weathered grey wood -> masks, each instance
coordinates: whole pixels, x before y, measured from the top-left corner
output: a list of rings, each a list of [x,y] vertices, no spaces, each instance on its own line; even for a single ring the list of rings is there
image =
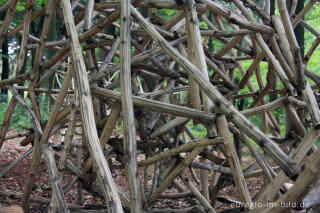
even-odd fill
[[[156,200],[160,195],[172,182],[183,170],[184,169],[191,163],[194,159],[203,149],[203,147],[196,147],[190,154],[169,173],[165,178],[157,189],[151,195],[148,201],[151,204],[156,201]]]
[[[0,190],[0,196],[8,197],[12,197],[21,199],[23,195],[22,193],[6,189],[2,189],[4,190]],[[43,197],[35,195],[30,195],[30,201],[44,203],[44,204],[48,204],[50,203],[50,199]],[[84,207],[76,205],[68,203],[67,202],[68,208],[69,208],[73,210],[77,209],[81,209]]]
[[[295,79],[300,90],[304,89],[306,86],[306,81],[302,67],[302,61],[300,52],[300,48],[295,37],[295,36],[292,25],[291,24],[289,15],[284,1],[282,0],[278,0],[277,2],[282,21],[290,47],[291,52],[293,56],[294,61],[294,68],[293,70],[295,75]]]
[[[293,155],[292,160],[297,163],[301,162],[303,158],[312,146],[314,143],[318,131],[311,129],[304,137],[300,143],[299,144],[294,154]],[[260,194],[257,200],[257,202],[261,202],[265,203],[272,198],[275,194],[285,182],[287,178],[282,170],[270,185],[269,184],[262,194]]]
[[[60,180],[58,170],[55,162],[54,155],[53,151],[49,143],[42,143],[41,145],[41,149],[44,155],[46,160],[52,186],[52,188],[55,199],[54,201],[56,202],[58,212],[70,212],[68,208],[67,204],[65,200],[64,194]]]
[[[275,205],[271,207],[265,209],[260,212],[267,213],[274,213],[285,212],[289,209],[293,207],[289,205],[288,205],[284,207],[279,204],[282,203],[292,203],[301,201],[306,194],[308,193],[311,188],[311,184],[316,180],[314,177],[319,171],[320,169],[319,164],[320,166],[320,150],[318,150],[318,151],[314,153],[308,162],[306,163],[305,168],[301,173],[290,190],[285,193],[280,199],[278,199]]]
[[[194,78],[198,83],[201,88],[216,105],[216,107],[235,123],[239,128],[255,140],[263,149],[265,151],[277,161],[281,167],[285,170],[287,175],[294,179],[296,178],[298,174],[299,168],[293,164],[283,152],[282,150],[281,150],[253,124],[248,120],[240,113],[219,93],[215,87],[205,80],[202,73],[180,54],[167,42],[163,38],[153,27],[149,25],[146,21],[139,13],[135,8],[131,7],[132,9],[132,13],[139,23],[153,38],[158,44],[160,46],[177,61],[184,70],[192,74]]]
[[[145,166],[167,158],[171,156],[176,155],[183,152],[187,152],[191,150],[196,147],[207,146],[222,143],[222,138],[218,137],[214,139],[206,139],[193,141],[186,144],[180,146],[176,148],[171,149],[167,151],[162,152],[147,159],[142,161],[138,162],[138,166]]]
[[[181,174],[180,177],[190,190],[198,199],[200,203],[204,208],[206,212],[210,213],[214,213],[216,212],[212,206],[210,204],[206,198],[201,194],[197,188],[186,176]]]
[[[58,164],[58,167],[60,170],[63,169],[66,163],[67,156],[69,151],[70,151],[72,141],[76,123],[76,119],[78,111],[78,104],[77,100],[75,100],[74,101],[74,105],[71,114],[70,119],[68,123],[68,127],[65,138],[64,145],[63,149],[61,153],[61,157]],[[76,97],[74,98],[76,99]]]
[[[77,86],[79,97],[80,106],[83,123],[89,150],[93,158],[94,164],[97,170],[98,175],[108,208],[109,212],[123,212],[119,196],[117,192],[107,163],[105,159],[99,143],[99,141],[95,124],[94,117],[92,102],[90,94],[91,94],[87,75],[84,62],[82,53],[80,47],[79,38],[78,38],[72,14],[71,4],[66,0],[62,0],[64,19],[70,39],[71,43],[71,50],[75,67],[75,71],[77,79]]]
[[[163,133],[164,133],[173,128],[184,123],[188,122],[190,120],[187,118],[182,117],[178,117],[170,121],[164,125],[156,129],[151,133],[150,138],[151,139],[155,139],[155,138]]]
[[[120,18],[121,22],[120,31],[120,77],[121,99],[121,104],[123,115],[123,127],[124,149],[124,160],[127,180],[130,193],[130,212],[141,212],[142,205],[140,188],[140,184],[138,179],[137,160],[136,134],[136,130],[134,122],[134,116],[132,99],[131,82],[130,49],[130,25],[131,14],[130,10],[131,2],[130,0],[121,0],[121,14]]]
[[[41,151],[45,154],[51,182],[53,191],[54,194],[57,202],[57,207],[60,213],[61,212],[69,212],[64,196],[61,184],[58,175],[58,171],[56,167],[56,164],[54,159],[53,154],[49,149],[52,148],[46,143],[42,143],[41,146]],[[10,89],[12,93],[17,100],[26,110],[33,126],[34,130],[37,134],[37,138],[42,138],[43,132],[39,122],[35,115],[28,104],[25,101],[18,93],[14,88],[15,87],[10,87]],[[23,194],[23,203],[27,203],[28,199],[29,199],[30,193],[28,190],[28,183],[33,183],[31,182],[27,182],[26,190],[24,192],[28,192],[27,197],[26,195],[25,197],[26,193]],[[36,154],[41,157],[41,153],[37,152]],[[33,180],[33,176],[30,176],[30,180]]]
[[[190,108],[172,104],[168,104],[163,102],[142,98],[137,96],[133,96],[133,104],[139,107],[151,109],[152,110],[161,112],[178,116],[191,118],[193,119],[197,119],[207,123],[211,122],[215,120],[215,116],[211,113],[205,113],[201,111],[192,109]],[[103,98],[104,97],[114,99],[120,101],[121,97],[121,93],[97,87],[91,87],[92,94]]]
[[[33,149],[32,147],[30,148],[15,160],[8,165],[7,167],[0,171],[0,178],[4,176],[6,174],[20,162],[25,158],[32,153],[32,149]]]
[[[229,163],[230,167],[232,171],[233,177],[234,180],[240,195],[242,202],[250,204],[252,201],[247,185],[245,181],[244,175],[243,175],[239,159],[236,152],[230,133],[226,119],[224,115],[217,117],[217,122],[216,120],[218,131],[219,129],[219,133],[224,140],[225,156]]]
[[[115,104],[116,105],[111,106],[111,111],[108,117],[107,116],[107,120],[105,123],[101,134],[99,139],[102,148],[105,148],[109,139],[112,134],[113,129],[115,128],[116,122],[117,122],[121,112],[121,107],[120,107]],[[92,162],[93,163],[91,156],[87,161],[84,166],[84,171],[89,171],[92,166]]]

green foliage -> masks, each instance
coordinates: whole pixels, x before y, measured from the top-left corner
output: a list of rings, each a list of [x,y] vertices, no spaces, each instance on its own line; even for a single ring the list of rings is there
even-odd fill
[[[155,13],[156,13],[161,16],[167,20],[170,20],[177,12],[177,10],[168,9],[164,9],[158,10],[160,9],[155,9]]]
[[[192,120],[188,122],[187,125],[189,127],[196,138],[202,138],[206,136],[207,134],[206,127],[201,124],[195,124],[194,125],[193,120]]]
[[[10,127],[11,129],[20,130],[24,130],[32,128],[32,126],[29,118],[25,109],[19,104],[18,103],[15,109],[10,123]],[[47,119],[47,114],[48,110],[46,105],[48,97],[44,95],[40,95],[39,99],[40,101],[40,110],[42,118],[42,122],[46,121]],[[1,127],[6,111],[7,111],[8,103],[4,102],[0,103],[0,125]],[[9,94],[9,97],[5,95],[0,95],[2,100],[3,100],[7,99],[9,102],[12,97]],[[30,100],[26,99],[28,104],[31,106]]]

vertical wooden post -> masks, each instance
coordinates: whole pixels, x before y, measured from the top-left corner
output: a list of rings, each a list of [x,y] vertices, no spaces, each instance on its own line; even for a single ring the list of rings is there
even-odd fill
[[[126,174],[129,188],[130,192],[130,197],[131,203],[130,208],[131,212],[141,212],[142,205],[141,200],[140,184],[138,179],[138,175],[136,159],[137,155],[136,140],[136,132],[134,120],[134,116],[132,98],[131,78],[130,51],[130,31],[131,13],[130,9],[131,1],[129,0],[121,0],[121,13],[120,17],[121,22],[120,31],[120,76],[121,98],[121,103],[123,115],[123,126],[124,148],[124,154]]]
[[[69,0],[62,0],[64,19],[67,30],[71,44],[71,50],[75,67],[77,82],[77,87],[80,101],[80,106],[83,124],[85,132],[86,139],[90,153],[93,159],[94,164],[97,170],[98,175],[105,198],[108,208],[110,212],[119,213],[123,212],[120,199],[117,191],[110,171],[106,160],[103,153],[100,145],[96,127],[94,118],[93,107],[89,85],[88,77],[86,71],[83,57],[78,37],[73,18],[71,6]]]

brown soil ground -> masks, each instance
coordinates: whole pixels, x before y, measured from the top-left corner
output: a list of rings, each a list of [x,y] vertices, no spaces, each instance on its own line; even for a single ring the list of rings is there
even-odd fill
[[[18,192],[22,192],[26,179],[26,175],[28,172],[31,159],[31,154],[3,177],[0,180],[0,190],[12,190]],[[14,160],[31,147],[31,145],[23,147],[19,145],[20,139],[6,140],[0,151],[0,171],[6,167]],[[50,199],[51,195],[51,189],[49,177],[44,159],[41,160],[41,165],[36,174],[36,181],[34,185],[32,194],[44,197]],[[162,208],[184,208],[189,206],[185,199],[173,200],[165,199],[155,203],[155,207]],[[96,198],[84,190],[83,191],[84,205],[88,204],[92,204],[100,206],[104,206],[104,202],[101,198]],[[260,189],[263,184],[259,178],[252,178],[247,181],[251,195],[254,196]],[[239,200],[238,194],[232,185],[220,191],[219,196],[226,197],[235,200]],[[124,173],[118,170],[113,173],[115,181],[122,187],[124,191],[127,191],[127,187]],[[46,212],[47,205],[35,202],[30,202],[28,208],[27,212]],[[20,199],[9,197],[0,196],[0,203],[4,206],[16,205],[20,203]],[[77,184],[75,184],[72,190],[66,194],[66,199],[68,203],[77,204]],[[65,171],[63,177],[62,184],[63,186],[72,179],[71,173]],[[215,208],[218,210],[229,208],[231,206],[217,202]],[[167,193],[176,193],[176,189],[172,188],[165,191]],[[143,173],[142,169],[139,173],[141,178],[141,182],[143,182]],[[14,134],[12,130],[9,134]],[[151,171],[149,175],[152,175]]]

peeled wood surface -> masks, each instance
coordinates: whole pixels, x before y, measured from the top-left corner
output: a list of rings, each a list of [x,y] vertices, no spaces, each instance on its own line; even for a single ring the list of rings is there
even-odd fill
[[[71,4],[66,0],[62,0],[64,18],[70,38],[71,44],[71,48],[72,56],[74,63],[75,71],[77,79],[78,92],[80,101],[80,106],[83,123],[89,150],[93,158],[94,164],[98,172],[98,175],[108,208],[109,212],[123,212],[119,196],[117,192],[107,163],[102,152],[99,141],[95,124],[94,117],[92,102],[90,92],[89,83],[84,62],[82,52],[81,54],[79,39],[77,35],[72,15]]]
[[[163,38],[152,26],[148,25],[146,21],[136,9],[132,7],[132,12],[134,16],[138,21],[144,28],[164,50],[180,64],[186,71],[190,73],[197,82],[201,88],[216,105],[218,109],[234,122],[241,130],[245,132],[256,141],[257,141],[262,148],[279,163],[279,164],[286,173],[288,175],[292,178],[296,178],[298,174],[299,170],[296,166],[292,164],[286,155],[267,137],[252,123],[241,114],[231,105],[228,102],[219,92],[215,87],[208,83],[203,76],[203,74],[186,59],[179,53],[170,45]]]
[[[38,10],[33,0],[27,0],[22,24],[13,23],[21,2],[9,0],[0,9],[6,16],[0,23],[0,44],[6,39],[20,46],[20,50],[9,58],[10,63],[16,54],[15,74],[0,81],[0,89],[10,89],[13,96],[8,105],[0,130],[0,146],[7,140],[27,136],[20,142],[23,146],[32,143],[32,160],[22,196],[22,206],[26,207],[40,162],[41,154],[45,153],[53,190],[49,211],[68,212],[72,206],[66,204],[64,195],[79,179],[78,198],[82,200],[82,187],[90,193],[104,198],[109,212],[123,212],[130,208],[130,212],[216,212],[219,191],[228,186],[234,187],[239,196],[239,201],[221,201],[236,204],[253,203],[246,179],[255,177],[264,178],[263,186],[254,199],[262,203],[301,200],[317,177],[315,173],[318,158],[308,156],[317,152],[318,130],[320,126],[319,94],[320,78],[310,65],[318,50],[320,35],[309,19],[310,13],[320,1],[306,0],[304,8],[300,9],[297,0],[292,1],[292,8],[288,12],[285,0],[278,0],[275,6],[279,13],[271,16],[273,1],[234,0],[230,2],[221,0],[188,0],[178,1],[128,0],[99,2],[92,0],[86,1],[50,0]],[[17,103],[21,103],[28,112],[33,129],[26,130],[24,134],[6,135]],[[314,39],[311,46],[300,47],[294,29],[298,25],[310,32]],[[75,177],[62,189],[58,176],[56,161],[60,156],[59,169],[70,170]],[[186,198],[182,201],[191,208],[168,209],[162,200],[169,197],[171,199]],[[58,39],[48,40],[53,19],[59,22]],[[116,174],[126,174],[123,183],[128,193],[115,183],[110,169]],[[293,125],[284,133],[281,118],[284,110]],[[29,28],[39,19],[43,20],[38,39]],[[252,160],[241,162],[241,153],[246,145],[250,150]],[[48,112],[44,112],[38,101],[43,94],[48,96]],[[10,166],[0,173],[10,175],[11,168],[27,155],[29,151],[12,162]],[[257,212],[280,212],[288,209],[282,208],[248,209]],[[30,50],[35,50],[34,62],[21,74],[24,63],[29,64]],[[255,125],[248,120],[249,116],[261,116],[261,121],[254,117]],[[169,9],[175,12],[170,18],[162,9]],[[164,191],[173,189],[180,192],[174,196]],[[44,113],[49,113],[48,121],[40,122]],[[294,182],[290,190],[286,185],[290,178]],[[254,147],[254,143],[258,144],[265,153],[260,152]],[[100,182],[98,189],[94,188],[96,176]],[[56,51],[54,55],[47,54],[47,50]],[[272,168],[269,163],[269,157],[273,160]],[[27,96],[33,106],[28,106]],[[283,108],[275,114],[274,109]],[[73,157],[73,148],[78,149]],[[50,83],[56,87],[47,88]],[[24,86],[14,85],[25,82]],[[301,48],[306,48],[303,55]]]

